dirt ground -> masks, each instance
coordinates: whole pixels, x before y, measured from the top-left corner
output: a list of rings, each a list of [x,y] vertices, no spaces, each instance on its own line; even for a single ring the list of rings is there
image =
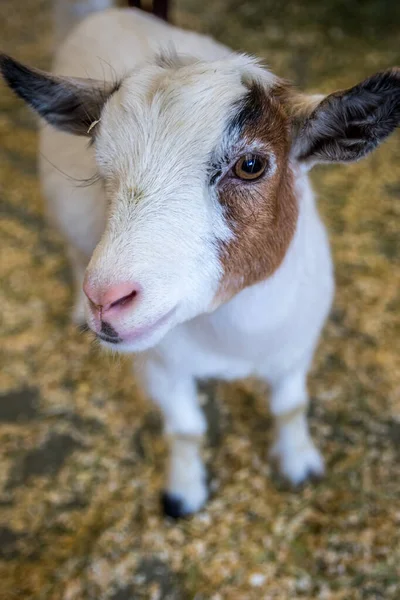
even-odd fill
[[[399,478],[400,414],[400,285],[400,136],[396,134],[367,160],[353,166],[318,167],[312,175],[322,215],[330,231],[336,266],[337,290],[335,305],[319,346],[310,379],[312,431],[327,460],[327,478],[295,492],[276,479],[266,457],[272,434],[265,388],[257,382],[207,383],[200,388],[211,426],[207,457],[212,466],[213,496],[205,510],[193,518],[176,524],[160,515],[159,499],[165,451],[158,414],[136,387],[126,359],[113,359],[101,352],[88,333],[80,333],[67,321],[72,299],[71,278],[60,237],[46,225],[36,174],[36,125],[29,111],[1,85],[0,92],[0,326],[1,330],[0,411],[0,600],[50,600],[218,600],[301,599],[348,600],[400,598],[400,483]],[[317,0],[299,1],[180,0],[172,3],[174,23],[208,33],[233,47],[261,56],[274,70],[309,91],[327,92],[353,84],[367,75],[400,62],[400,3],[387,0]],[[0,48],[35,66],[48,68],[52,44],[49,0],[0,1]]]

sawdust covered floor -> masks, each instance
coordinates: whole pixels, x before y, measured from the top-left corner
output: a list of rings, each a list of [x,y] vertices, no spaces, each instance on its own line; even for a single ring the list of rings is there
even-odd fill
[[[262,386],[253,382],[207,385],[201,390],[213,425],[209,452],[216,491],[206,510],[191,520],[176,524],[161,518],[158,502],[165,451],[158,416],[134,386],[128,362],[101,353],[88,334],[80,334],[67,322],[71,299],[71,279],[60,238],[46,226],[36,176],[36,137],[34,119],[2,86],[0,96],[1,305],[0,496],[0,599],[48,600],[219,599],[389,599],[400,598],[399,366],[399,285],[400,139],[398,133],[368,160],[354,166],[320,167],[312,174],[322,214],[330,229],[337,271],[338,290],[334,309],[319,348],[310,380],[312,399],[311,428],[328,461],[327,479],[296,492],[286,489],[273,475],[266,458],[272,431]],[[400,3],[393,1],[294,1],[176,0],[174,22],[210,33],[231,46],[261,55],[276,71],[312,91],[327,91],[352,84],[372,72],[400,62]],[[48,67],[52,41],[48,0],[2,0],[0,6],[1,48],[38,67]]]

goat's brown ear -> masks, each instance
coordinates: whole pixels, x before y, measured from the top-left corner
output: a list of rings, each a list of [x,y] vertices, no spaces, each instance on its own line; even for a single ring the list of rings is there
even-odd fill
[[[90,135],[91,125],[99,120],[103,106],[112,93],[118,88],[117,84],[106,83],[90,79],[62,77],[55,76],[40,70],[29,68],[8,56],[0,54],[0,71],[9,87],[51,125],[66,132],[78,135]]]
[[[400,68],[394,68],[374,75],[352,88],[331,94],[322,99],[311,99],[303,104],[299,103],[295,109],[295,126],[293,154],[296,159],[311,166],[318,162],[345,162],[356,161],[369,153],[391,134],[400,123]]]

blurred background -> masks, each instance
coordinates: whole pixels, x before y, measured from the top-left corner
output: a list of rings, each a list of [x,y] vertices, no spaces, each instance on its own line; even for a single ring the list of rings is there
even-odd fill
[[[44,600],[229,599],[396,599],[400,597],[400,487],[398,466],[400,442],[400,265],[400,138],[398,132],[367,160],[352,166],[317,167],[312,175],[322,215],[329,229],[336,266],[337,290],[335,305],[318,350],[310,378],[312,431],[326,458],[328,471],[325,480],[294,493],[277,480],[268,463],[267,450],[272,434],[265,389],[258,382],[208,383],[201,386],[201,397],[210,422],[210,439],[206,454],[212,465],[214,495],[202,513],[182,523],[169,522],[160,515],[159,500],[165,453],[159,415],[136,388],[127,359],[113,359],[101,352],[88,333],[78,332],[67,320],[72,301],[71,276],[60,237],[45,222],[36,172],[36,123],[27,108],[0,84],[0,334],[0,600]],[[275,72],[311,92],[327,92],[354,84],[371,73],[400,63],[400,3],[396,0],[171,0],[171,19],[175,24],[210,34],[230,47],[259,55]],[[51,0],[0,0],[0,49],[31,65],[49,69],[54,44]]]

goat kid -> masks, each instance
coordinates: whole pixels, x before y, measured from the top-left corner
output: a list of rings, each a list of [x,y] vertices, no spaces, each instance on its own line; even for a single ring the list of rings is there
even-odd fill
[[[67,242],[76,284],[75,323],[86,321],[103,346],[119,352],[141,352],[135,361],[135,370],[153,401],[162,409],[171,448],[163,502],[165,512],[175,518],[198,511],[207,500],[207,484],[200,450],[207,425],[198,403],[195,380],[202,378],[234,379],[255,375],[271,385],[270,409],[276,420],[277,436],[272,450],[282,473],[293,485],[324,472],[323,461],[310,436],[306,416],[308,401],[306,380],[319,335],[330,309],[334,290],[332,265],[326,232],[318,214],[307,173],[316,162],[352,162],[368,154],[398,126],[400,119],[400,68],[378,73],[350,89],[323,97],[302,95],[250,57],[233,53],[207,37],[180,30],[140,11],[111,9],[90,16],[77,26],[58,50],[52,74],[28,68],[3,54],[0,67],[7,84],[49,124],[40,130],[40,175],[49,212]],[[98,173],[98,181],[86,188],[75,183]],[[176,51],[161,51],[173,45]]]

